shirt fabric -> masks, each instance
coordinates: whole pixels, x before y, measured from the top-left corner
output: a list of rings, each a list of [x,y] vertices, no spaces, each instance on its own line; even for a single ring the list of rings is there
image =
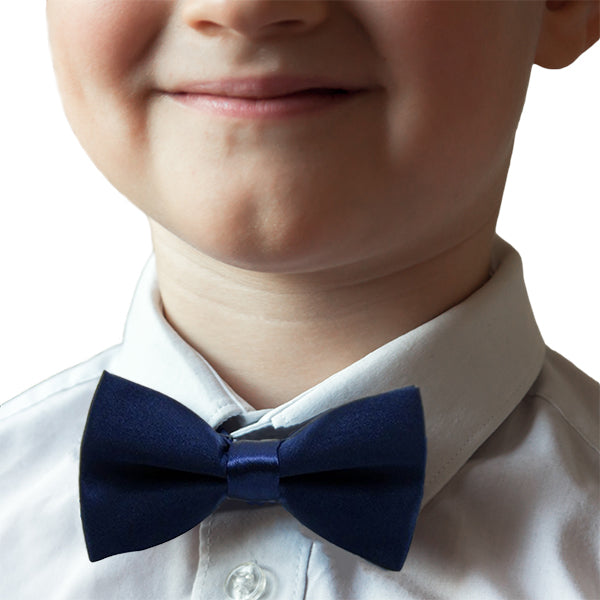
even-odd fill
[[[0,407],[0,598],[7,600],[226,600],[224,584],[231,569],[253,560],[265,574],[267,585],[260,598],[275,600],[460,599],[559,600],[600,598],[598,559],[599,526],[598,384],[544,345],[532,313],[524,284],[520,256],[505,242],[496,238],[491,278],[466,300],[428,322],[390,342],[279,407],[257,411],[236,394],[192,347],[182,340],[164,318],[153,256],[143,271],[128,316],[122,343],[41,383]],[[216,428],[225,423],[234,438],[267,438],[269,431],[292,428],[326,410],[366,396],[409,385],[419,386],[423,400],[428,448],[424,498],[408,558],[401,572],[387,571],[324,540],[299,523],[279,505],[256,506],[226,500],[211,516],[183,535],[148,550],[118,555],[91,564],[87,556],[79,513],[78,478],[79,447],[91,399],[103,369],[174,397]]]

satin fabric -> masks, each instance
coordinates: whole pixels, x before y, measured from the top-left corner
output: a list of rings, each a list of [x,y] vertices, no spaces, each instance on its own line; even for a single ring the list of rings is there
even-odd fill
[[[382,567],[400,571],[407,555],[422,500],[426,454],[423,411],[418,388],[411,386],[358,400],[325,412],[281,440],[233,440],[229,435],[215,432],[204,420],[173,398],[104,371],[96,389],[83,436],[80,460],[80,489],[81,517],[90,560],[96,561],[115,554],[149,548],[183,534],[211,514],[226,497],[253,503],[277,502],[307,527],[331,542]]]

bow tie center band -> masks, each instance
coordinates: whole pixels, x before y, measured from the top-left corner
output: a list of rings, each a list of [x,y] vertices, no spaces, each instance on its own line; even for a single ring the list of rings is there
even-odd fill
[[[357,400],[320,414],[283,439],[245,440],[217,432],[195,413],[170,397],[105,371],[100,379],[88,415],[81,446],[80,467],[80,499],[83,530],[90,560],[95,561],[117,554],[150,548],[184,534],[210,515],[227,497],[255,504],[277,502],[305,526],[332,543],[383,568],[401,570],[411,542],[423,495],[426,449],[423,411],[418,388],[412,386]]]

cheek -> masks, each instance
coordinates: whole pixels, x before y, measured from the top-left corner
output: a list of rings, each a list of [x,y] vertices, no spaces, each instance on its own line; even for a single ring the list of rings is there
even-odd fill
[[[151,55],[149,51],[160,32],[173,4],[171,0],[154,0],[150,2],[135,0],[47,0],[47,17],[49,37],[55,72],[66,115],[74,132],[94,163],[116,184],[113,174],[124,172],[136,173],[140,162],[133,159],[145,135],[144,96],[148,93],[145,74]]]
[[[78,77],[86,83],[93,79],[101,81],[112,80],[118,81],[137,63],[157,34],[165,14],[173,3],[168,0],[155,0],[148,2],[133,0],[47,0],[47,18],[50,42],[57,72],[65,83],[76,87]]]
[[[390,206],[394,206],[397,224],[403,222],[404,242],[414,256],[424,256],[459,243],[474,232],[495,222],[502,195],[517,125],[523,104],[535,51],[537,3],[529,2],[355,0],[351,5],[382,60],[382,79],[385,83],[386,179],[389,189],[396,190],[396,197],[390,198]]]
[[[374,0],[356,1],[356,7],[380,55],[385,58],[388,95],[388,155],[431,181],[436,178],[449,183],[454,172],[457,180],[480,173],[489,176],[490,168],[505,166],[524,100],[535,49],[538,6],[534,2],[410,1],[394,2]],[[419,161],[420,169],[415,169],[411,157]]]

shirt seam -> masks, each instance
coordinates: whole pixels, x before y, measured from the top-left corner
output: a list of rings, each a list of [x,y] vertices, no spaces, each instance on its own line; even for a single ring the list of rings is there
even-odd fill
[[[527,395],[532,398],[539,398],[545,401],[549,404],[559,413],[562,418],[577,434],[595,453],[600,455],[600,449],[594,445],[592,441],[588,439],[584,432],[579,429],[567,416],[564,412],[551,398],[540,392],[534,392]]]
[[[313,550],[315,546],[315,542],[311,541],[306,561],[306,567],[305,578],[304,593],[302,596],[302,600],[306,600],[308,592],[308,573]]]
[[[34,402],[3,417],[0,409],[0,421],[5,421],[39,405],[41,403],[49,400],[59,394],[67,392],[75,388],[89,383],[99,379],[100,374],[97,374],[92,377],[75,383],[71,385],[56,390],[49,394],[45,395]],[[17,396],[2,404],[0,408],[3,408],[14,402],[16,403],[22,396]]]
[[[300,600],[306,598],[306,590],[307,592],[306,580],[308,568],[308,559],[306,565],[306,572],[302,568],[302,561],[303,549],[301,544],[298,544],[297,558],[296,563],[296,574],[293,594],[292,597]],[[305,582],[304,591],[300,597],[302,582],[303,578]]]
[[[193,591],[193,597],[200,597],[200,595],[205,586],[211,561],[211,546],[214,521],[214,513],[201,522],[198,530],[200,559],[203,563],[202,570],[198,575]],[[206,540],[204,544],[202,542],[202,523],[206,523]]]

